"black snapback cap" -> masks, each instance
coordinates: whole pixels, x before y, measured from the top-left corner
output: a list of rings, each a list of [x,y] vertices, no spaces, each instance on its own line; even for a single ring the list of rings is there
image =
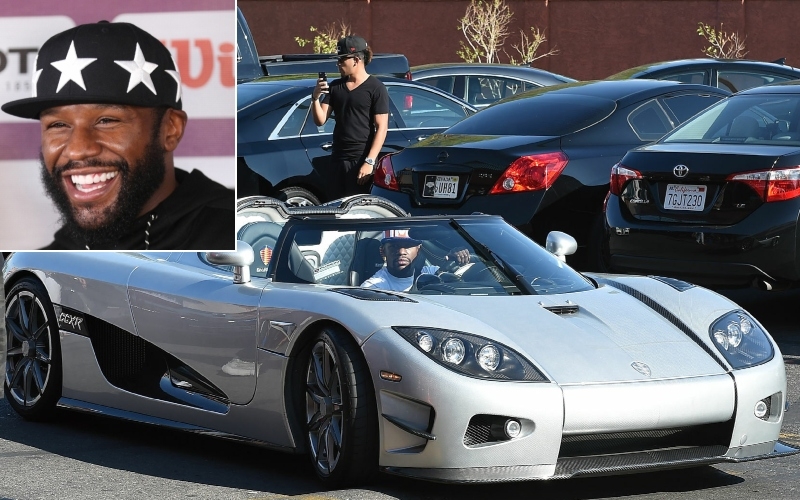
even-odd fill
[[[96,103],[157,107],[163,106],[182,109],[180,77],[170,52],[159,40],[133,24],[101,21],[97,23],[80,25],[55,35],[43,44],[37,55],[32,82],[33,96],[2,104],[2,111],[19,117],[37,119],[43,110],[61,105]]]

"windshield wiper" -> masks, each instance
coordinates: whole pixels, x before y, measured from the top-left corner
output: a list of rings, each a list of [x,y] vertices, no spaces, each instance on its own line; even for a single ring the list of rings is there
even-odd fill
[[[473,237],[454,219],[450,219],[450,225],[469,243],[479,252],[484,259],[492,262],[505,273],[505,275],[511,278],[512,283],[516,285],[520,290],[530,295],[539,295],[531,284],[526,280],[524,276],[520,273],[510,264],[503,259],[486,245],[478,241]]]

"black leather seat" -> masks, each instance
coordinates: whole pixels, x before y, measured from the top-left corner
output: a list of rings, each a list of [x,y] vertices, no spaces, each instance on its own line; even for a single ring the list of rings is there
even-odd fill
[[[350,268],[349,279],[350,286],[359,286],[367,279],[373,276],[384,264],[383,259],[380,253],[380,243],[381,239],[384,235],[383,231],[376,231],[372,232],[363,232],[358,235],[353,255],[353,262]]]
[[[324,269],[326,265],[331,266],[338,265],[339,272],[318,280],[318,283],[333,285],[349,285],[348,272],[354,257],[355,243],[355,234],[344,234],[332,242],[325,251],[319,268]]]

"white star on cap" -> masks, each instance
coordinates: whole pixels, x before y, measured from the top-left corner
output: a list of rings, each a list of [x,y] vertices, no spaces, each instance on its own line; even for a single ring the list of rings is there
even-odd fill
[[[165,72],[171,76],[175,80],[177,84],[177,88],[175,100],[176,104],[181,98],[181,91],[182,91],[180,75],[177,70],[165,70]],[[174,58],[172,58],[173,66],[177,69],[177,64],[175,64]]]
[[[138,43],[136,43],[135,55],[132,61],[125,61],[115,60],[114,62],[131,73],[128,85],[127,92],[129,92],[140,83],[143,83],[154,95],[158,95],[150,75],[159,65],[146,61]]]
[[[32,97],[37,97],[37,87],[38,81],[44,69],[39,69],[34,72],[32,80]],[[38,53],[34,61],[33,68],[35,69],[38,63]]]
[[[56,92],[59,92],[69,81],[73,81],[84,90],[86,90],[81,71],[87,66],[96,60],[96,58],[77,58],[74,41],[72,41],[65,59],[58,61],[51,62],[51,65],[61,72]]]

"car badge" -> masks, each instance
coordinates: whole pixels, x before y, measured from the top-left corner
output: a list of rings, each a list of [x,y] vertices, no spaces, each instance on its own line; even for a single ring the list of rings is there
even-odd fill
[[[683,178],[687,176],[689,172],[688,166],[681,164],[678,165],[676,165],[673,169],[673,174],[678,178]]]
[[[631,362],[631,366],[638,372],[647,377],[651,377],[651,371],[649,366],[642,362],[636,361],[632,363]]]
[[[442,151],[437,157],[438,161],[440,162],[444,162],[449,156],[449,155],[446,151]]]
[[[262,262],[266,265],[268,265],[270,260],[272,256],[273,250],[266,246],[260,251],[260,255]]]

